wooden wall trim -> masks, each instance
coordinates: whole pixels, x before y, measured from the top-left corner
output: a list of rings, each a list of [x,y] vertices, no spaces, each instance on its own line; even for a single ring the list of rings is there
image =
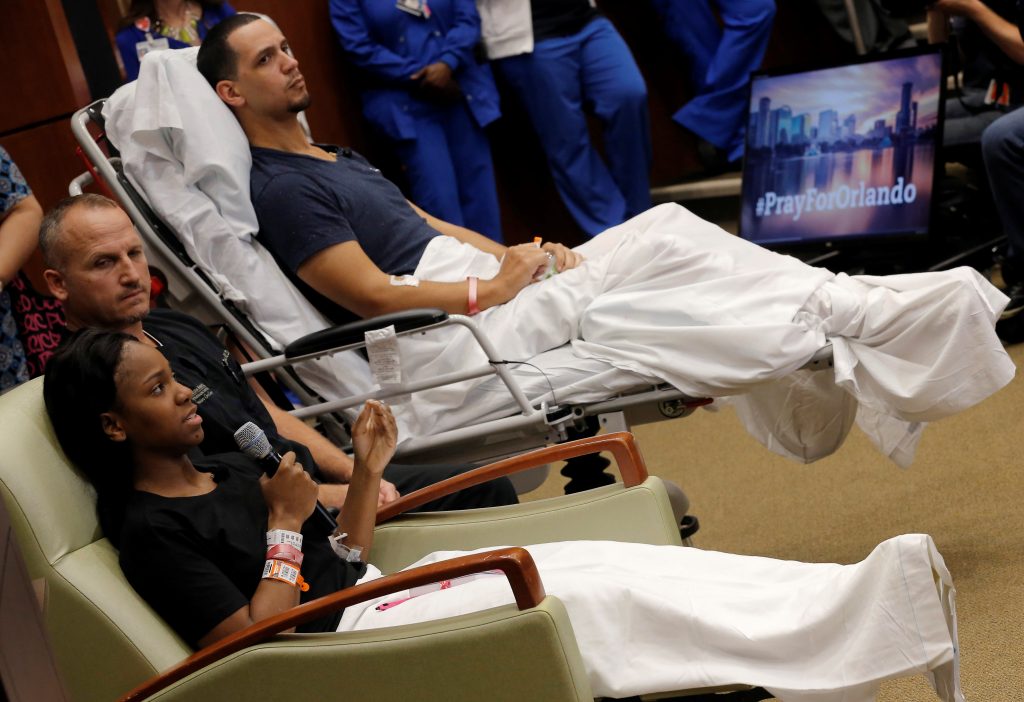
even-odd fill
[[[49,15],[59,50],[63,58],[68,79],[76,102],[80,105],[88,104],[91,100],[91,96],[85,76],[65,14],[60,0],[45,0],[46,9]]]

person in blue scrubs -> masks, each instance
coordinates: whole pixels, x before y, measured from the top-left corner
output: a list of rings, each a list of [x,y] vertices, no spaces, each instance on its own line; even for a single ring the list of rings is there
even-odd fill
[[[660,16],[666,33],[688,59],[693,85],[696,91],[695,96],[672,117],[675,121],[720,151],[727,161],[735,161],[742,157],[750,73],[760,68],[769,39],[776,9],[774,0],[713,0],[721,19],[720,25],[711,7],[712,0],[652,0],[652,4]]]
[[[474,50],[480,39],[480,20],[473,0],[329,0],[331,19],[343,50],[367,78],[362,102],[366,119],[392,142],[408,179],[410,199],[435,217],[478,231],[496,241],[502,241],[499,206],[490,147],[484,128],[500,116],[498,93],[489,66],[478,62]]]
[[[651,207],[649,179],[651,148],[646,85],[627,45],[610,22],[586,0],[531,0],[533,51],[494,60],[492,65],[523,104],[538,135],[558,191],[569,212],[587,235],[593,236]],[[585,112],[590,111],[602,121],[607,165],[591,142]]]
[[[187,0],[133,0],[121,27],[116,36],[116,41],[128,81],[135,80],[138,76],[141,58],[150,50],[165,49],[179,49],[198,45],[212,27],[228,16],[235,14],[235,10],[227,2]]]

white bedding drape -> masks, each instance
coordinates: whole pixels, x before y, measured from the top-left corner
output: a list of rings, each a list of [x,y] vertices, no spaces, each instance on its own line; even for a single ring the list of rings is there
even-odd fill
[[[565,603],[594,695],[616,697],[741,683],[764,687],[785,702],[867,702],[874,699],[880,680],[924,672],[943,701],[961,702],[954,595],[951,578],[930,536],[905,534],[882,543],[863,561],[855,565],[811,564],[721,553],[683,547],[604,542],[566,542],[527,547],[537,564],[547,593]],[[377,628],[444,618],[515,602],[505,579],[497,574],[417,597],[381,612],[375,606],[404,597],[403,591],[346,609],[339,631]],[[423,565],[458,556],[464,552],[437,552],[412,565]]]
[[[1015,369],[992,328],[1007,299],[972,269],[885,277],[835,275],[769,251],[731,235],[677,205],[662,205],[603,233],[577,249],[588,259],[582,266],[527,287],[510,302],[483,312],[475,319],[506,360],[523,360],[568,342],[577,356],[601,360],[623,370],[661,378],[690,395],[733,398],[749,431],[772,449],[806,461],[826,455],[840,444],[854,412],[876,445],[900,465],[908,464],[924,422],[937,420],[973,405],[1008,383]],[[418,377],[429,377],[485,360],[468,331],[453,328],[403,342],[403,359]],[[489,408],[463,403],[467,389],[481,381],[471,381],[458,387],[425,392],[400,412],[413,432],[458,426],[486,414]],[[417,269],[417,278],[460,281],[470,274],[488,277],[497,272],[498,261],[450,238],[440,238],[430,244]],[[834,345],[835,376],[794,372],[828,341]]]

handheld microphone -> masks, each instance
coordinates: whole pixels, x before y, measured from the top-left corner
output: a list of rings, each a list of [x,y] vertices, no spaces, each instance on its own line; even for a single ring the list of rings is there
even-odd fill
[[[280,464],[282,457],[272,446],[265,432],[253,422],[249,421],[238,428],[233,436],[240,451],[261,463],[265,473],[268,477],[272,477]],[[318,500],[315,507],[313,520],[317,528],[331,535],[337,528],[337,523],[335,518]]]

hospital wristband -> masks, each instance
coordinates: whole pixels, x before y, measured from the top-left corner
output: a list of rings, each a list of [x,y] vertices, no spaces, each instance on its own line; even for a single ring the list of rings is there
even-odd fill
[[[467,296],[467,312],[469,316],[473,316],[479,313],[480,309],[478,305],[478,278],[474,276],[471,276],[467,278],[468,285]]]
[[[301,567],[303,559],[303,552],[290,544],[277,544],[269,547],[266,555],[267,559],[283,560],[296,566]]]
[[[346,533],[335,533],[328,536],[329,542],[336,555],[343,561],[348,562],[360,561],[363,550],[361,546],[354,546],[350,547],[342,542],[349,535]]]
[[[264,579],[270,579],[284,582],[297,587],[303,592],[308,591],[309,586],[302,577],[298,568],[281,560],[272,559],[266,561],[262,577]]]
[[[274,529],[268,531],[266,535],[267,545],[269,547],[281,544],[290,544],[301,551],[303,540],[303,536],[299,533],[281,529]]]

